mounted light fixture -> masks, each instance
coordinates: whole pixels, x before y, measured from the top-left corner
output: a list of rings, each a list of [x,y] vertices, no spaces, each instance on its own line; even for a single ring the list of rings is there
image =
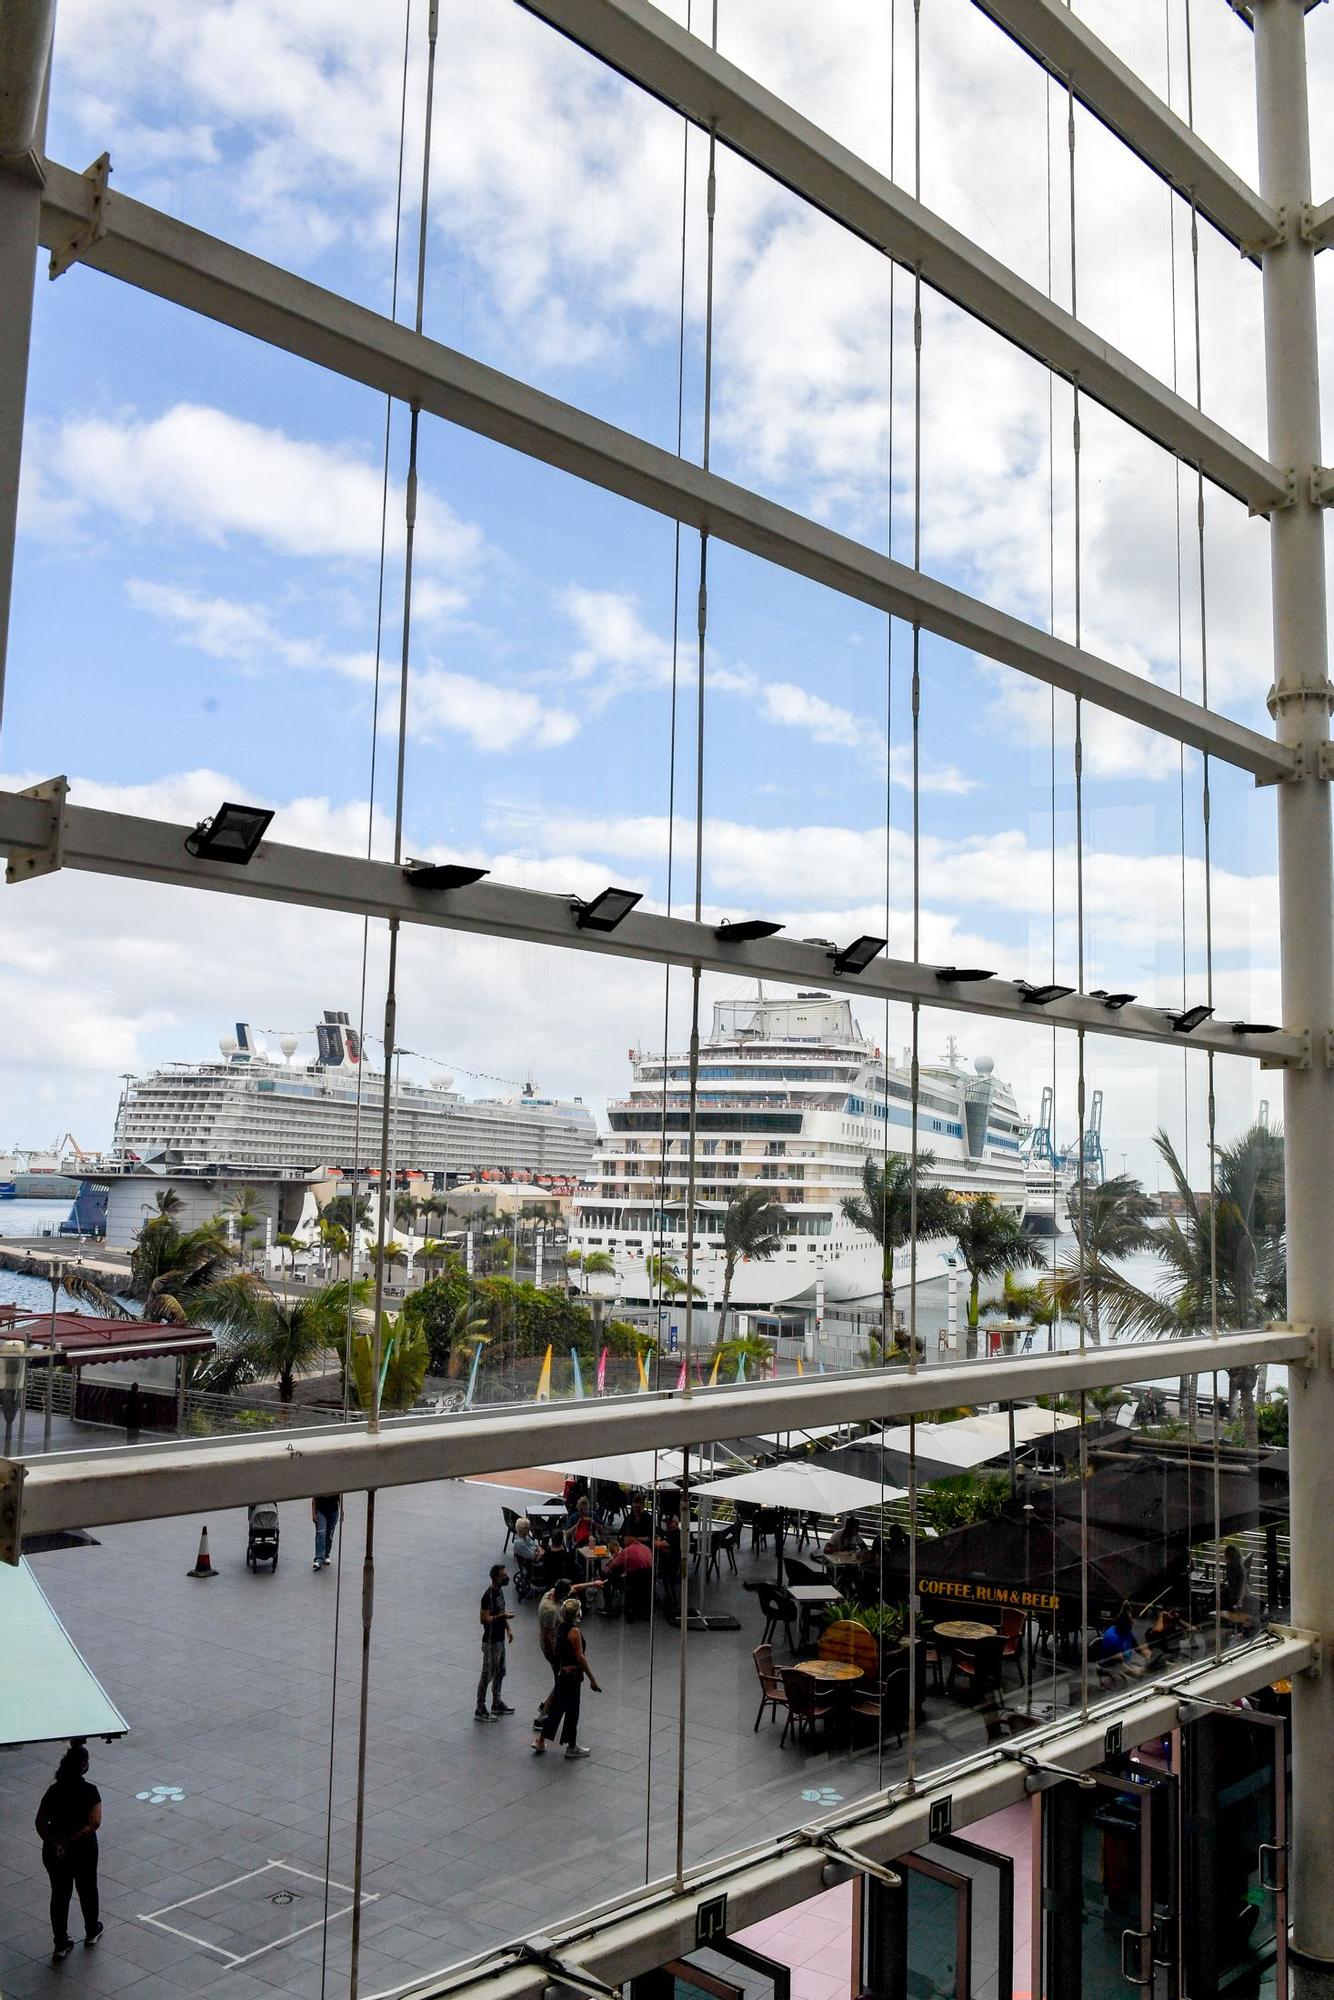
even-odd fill
[[[1180,1011],[1164,1010],[1172,1024],[1174,1032],[1188,1034],[1211,1017],[1214,1011],[1210,1005],[1198,1005]]]
[[[274,816],[271,810],[224,801],[216,814],[199,822],[185,841],[186,850],[198,858],[244,865],[250,862]]]
[[[978,968],[961,968],[952,966],[936,969],[936,979],[943,983],[965,983],[982,981],[995,977],[993,970]]]
[[[1236,1035],[1267,1035],[1282,1032],[1277,1025],[1251,1022],[1238,1021],[1231,1024],[1231,1032]]]
[[[731,922],[726,920],[713,931],[715,936],[720,942],[733,943],[759,941],[772,936],[783,930],[784,924],[760,919]]]
[[[1041,1007],[1067,997],[1076,990],[1071,986],[1054,983],[1035,986],[1023,981],[1017,982],[1023,1003]]]
[[[861,974],[887,945],[888,939],[863,934],[841,950],[831,950],[834,972],[856,976]]]
[[[428,891],[445,891],[469,886],[488,875],[490,870],[461,864],[432,864],[409,860],[402,872],[410,887]]]
[[[572,900],[571,905],[576,924],[579,928],[602,933],[612,933],[630,912],[642,899],[642,893],[609,886],[591,901]]]
[[[1136,996],[1132,993],[1113,993],[1103,989],[1094,989],[1089,997],[1097,999],[1110,1011],[1118,1011],[1135,1000]]]

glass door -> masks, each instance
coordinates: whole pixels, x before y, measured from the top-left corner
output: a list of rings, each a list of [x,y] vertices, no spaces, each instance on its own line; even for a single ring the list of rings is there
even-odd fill
[[[1013,1953],[1013,1863],[1010,1857],[956,1837],[942,1837],[925,1848],[893,1860],[903,1886],[896,1889],[868,1877],[859,1881],[858,1896],[863,1990],[879,2000],[1011,2000]]]
[[[1063,1783],[1042,1795],[1041,1865],[1035,1885],[1035,1939],[1041,1941],[1041,1993],[1049,2000],[1093,2000],[1138,1989],[1156,2000],[1174,2000],[1178,1990],[1176,1809],[1176,1779],[1125,1759],[1091,1773],[1092,1786]]]
[[[791,2000],[791,1971],[788,1966],[725,1937],[716,1944],[700,1948],[683,1958],[671,1961],[652,1972],[636,1976],[629,1984],[629,2000]]]
[[[1216,1710],[1182,1727],[1183,1821],[1183,1894],[1194,1918],[1183,1939],[1188,1992],[1193,2000],[1211,2000],[1222,1994],[1244,2000],[1283,2000],[1286,1995],[1287,1728],[1281,1717],[1243,1709]]]

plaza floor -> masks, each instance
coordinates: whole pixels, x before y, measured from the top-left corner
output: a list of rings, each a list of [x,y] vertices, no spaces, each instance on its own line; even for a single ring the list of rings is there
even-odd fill
[[[208,1521],[217,1581],[189,1579],[200,1523],[195,1518],[99,1530],[97,1544],[36,1555],[32,1566],[70,1633],[132,1727],[123,1742],[93,1748],[92,1776],[105,1800],[100,1864],[105,1938],[52,1968],[44,1873],[31,1821],[59,1746],[35,1746],[0,1756],[0,1994],[21,2000],[72,1989],[139,2000],[344,1992],[351,1924],[364,1501],[353,1496],[340,1540],[341,1565],[314,1575],[309,1509],[284,1505],[278,1571],[253,1574],[244,1566],[245,1517],[228,1513]],[[488,1484],[454,1483],[389,1491],[378,1498],[363,1894],[362,1995],[382,1994],[669,1872],[674,1859],[680,1635],[671,1625],[587,1619],[588,1654],[605,1693],[585,1695],[581,1736],[594,1753],[584,1764],[531,1754],[529,1719],[547,1683],[532,1604],[517,1605],[506,1695],[518,1713],[482,1723],[473,1718],[479,1651],[478,1598],[505,1539],[500,1505],[514,1496]],[[759,1694],[751,1657],[763,1624],[747,1576],[772,1575],[773,1554],[742,1553],[740,1571],[708,1584],[709,1605],[735,1614],[742,1630],[688,1635],[684,1819],[687,1862],[728,1851],[799,1824],[905,1774],[906,1749],[780,1744],[780,1727],[754,1723]],[[968,1706],[933,1694],[917,1751],[923,1769],[982,1747],[983,1722]]]

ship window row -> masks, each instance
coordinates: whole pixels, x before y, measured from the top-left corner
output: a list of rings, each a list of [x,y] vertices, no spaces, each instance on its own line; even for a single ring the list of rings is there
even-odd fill
[[[614,1231],[636,1232],[642,1235],[671,1236],[684,1232],[684,1217],[680,1212],[585,1207],[580,1210],[578,1229],[593,1228]],[[833,1216],[828,1212],[817,1211],[786,1218],[779,1229],[779,1234],[805,1237],[830,1235],[833,1229]],[[602,1236],[587,1236],[583,1239],[592,1247],[600,1247],[603,1241]],[[703,1247],[702,1239],[697,1239],[695,1247]],[[709,1247],[724,1247],[720,1243]]]

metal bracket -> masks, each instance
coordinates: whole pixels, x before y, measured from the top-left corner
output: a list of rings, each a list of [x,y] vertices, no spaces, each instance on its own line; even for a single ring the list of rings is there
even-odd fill
[[[1082,1772],[1042,1761],[1029,1752],[1017,1750],[1004,1746],[1001,1751],[1002,1757],[1021,1764],[1026,1770],[1025,1791],[1030,1794],[1046,1791],[1063,1782],[1072,1782],[1084,1789],[1092,1789],[1097,1782],[1090,1772]]]
[[[1298,495],[1298,476],[1295,468],[1288,468],[1284,471],[1282,488],[1261,501],[1248,502],[1248,515],[1251,519],[1258,517],[1268,518],[1271,514],[1283,511],[1295,505]]]
[[[1334,505],[1334,468],[1317,465],[1312,467],[1309,482],[1309,496],[1312,504],[1319,507]]]
[[[1291,1031],[1300,1041],[1301,1049],[1297,1059],[1290,1061],[1285,1058],[1260,1056],[1260,1069],[1282,1069],[1309,1070],[1312,1066],[1312,1036],[1309,1028]]]
[[[1307,1664],[1299,1670],[1303,1677],[1317,1681],[1322,1675],[1326,1642],[1323,1635],[1309,1629],[1275,1623],[1271,1623],[1268,1629],[1271,1635],[1281,1639],[1296,1641],[1308,1645],[1310,1649],[1310,1658]]]
[[[63,248],[51,252],[48,275],[53,282],[76,262],[81,260],[105,235],[107,225],[108,183],[111,167],[109,152],[104,151],[85,172],[83,178],[91,183],[92,190],[90,218]]]
[[[819,1829],[798,1829],[798,1839],[826,1853],[830,1857],[822,1874],[825,1888],[832,1888],[860,1873],[867,1874],[891,1888],[901,1888],[902,1877],[886,1865],[876,1861],[843,1843],[832,1833]]]
[[[620,1989],[609,1985],[562,1958],[553,1940],[541,1935],[535,1935],[516,1948],[516,1963],[535,1966],[551,1975],[553,1985],[547,1992],[571,1991],[592,1997],[596,2000],[620,2000]]]
[[[1293,782],[1311,777],[1319,781],[1328,781],[1334,777],[1334,744],[1322,742],[1313,745],[1292,746],[1293,766],[1283,778],[1256,776],[1255,783],[1257,788]],[[1276,714],[1281,707],[1298,700],[1330,701],[1334,688],[1326,695],[1315,689],[1280,690],[1276,684],[1271,686],[1268,699],[1271,714]]]
[[[1291,233],[1290,212],[1286,206],[1280,205],[1276,212],[1276,228],[1267,236],[1239,244],[1240,255],[1246,259],[1256,258],[1288,242]]]
[[[27,1468],[23,1461],[2,1459],[0,1463],[0,1561],[15,1567],[20,1559],[22,1539],[22,1497]]]
[[[67,777],[59,776],[26,789],[17,795],[42,800],[50,805],[50,824],[46,843],[41,849],[26,849],[16,855],[11,855],[6,866],[6,882],[12,884],[59,870],[63,865],[64,804],[69,788]]]

